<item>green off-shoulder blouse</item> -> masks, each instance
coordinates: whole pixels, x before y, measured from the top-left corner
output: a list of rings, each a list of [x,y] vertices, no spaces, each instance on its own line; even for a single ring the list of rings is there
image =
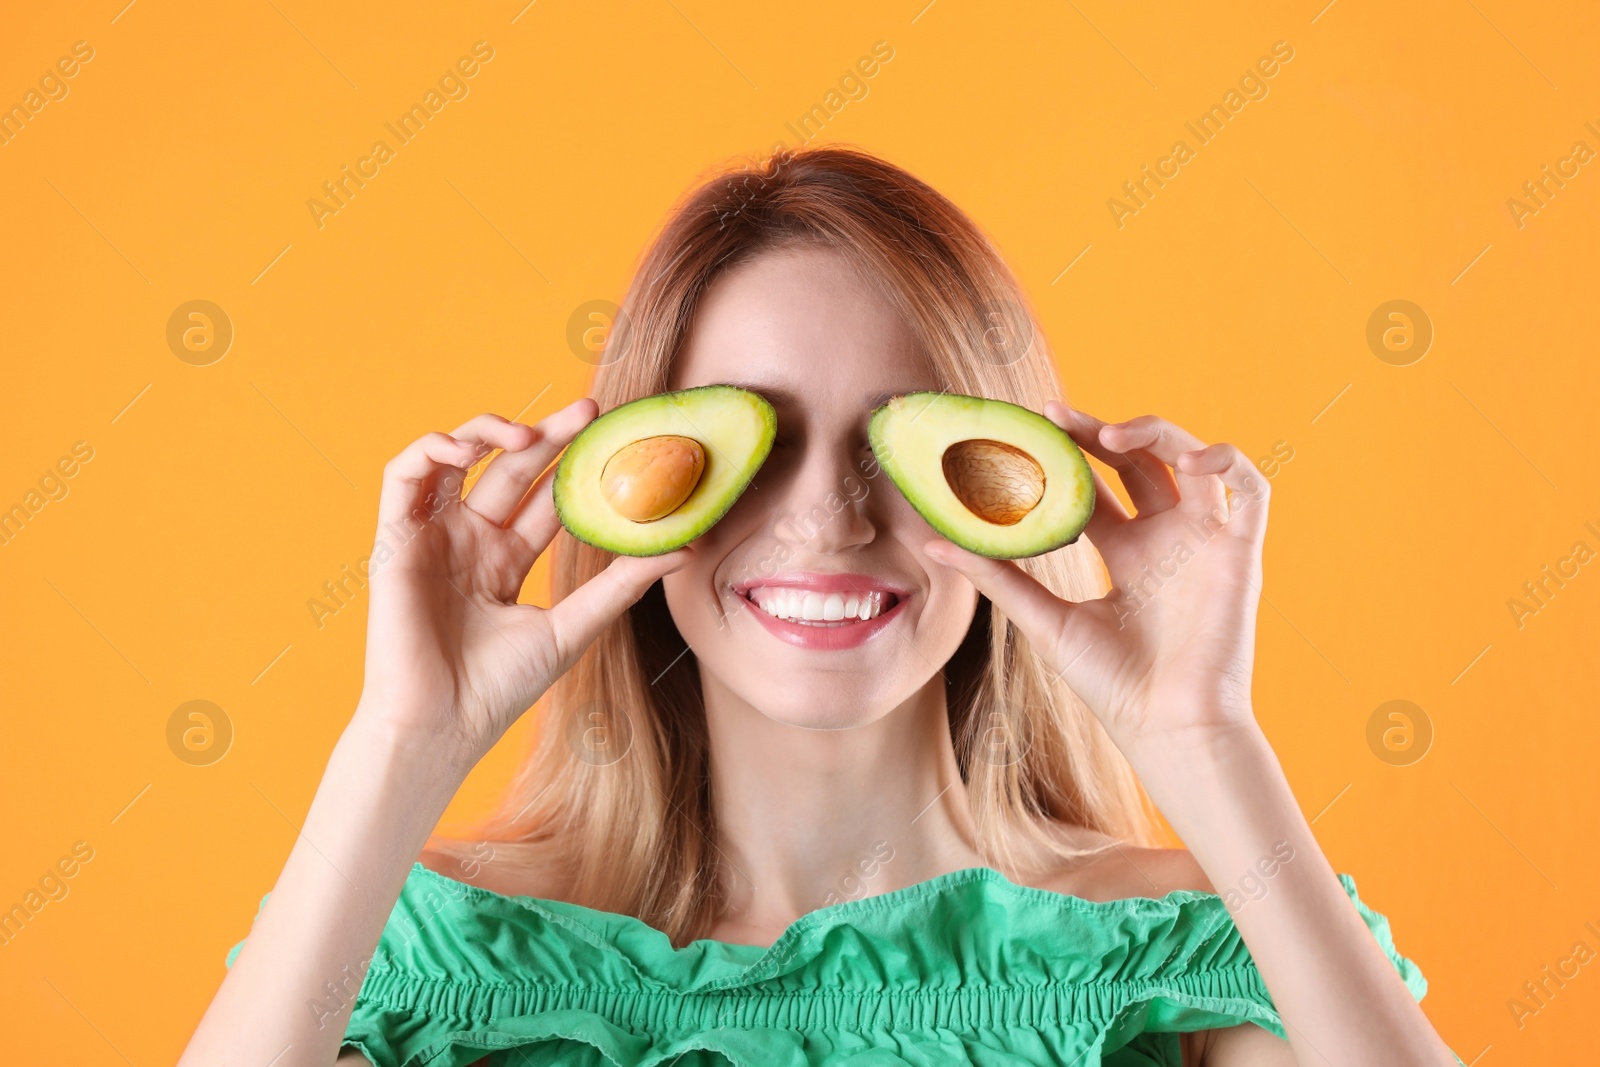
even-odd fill
[[[1179,1067],[1179,1032],[1253,1023],[1284,1037],[1270,994],[1219,895],[1199,891],[1099,902],[1015,884],[990,867],[958,870],[908,887],[814,911],[798,919],[768,948],[703,939],[675,949],[666,935],[636,918],[557,901],[502,895],[450,879],[418,863],[408,876],[352,1006],[331,991],[323,1008],[330,1022],[349,1018],[343,1046],[358,1048],[377,1067],[551,1064],[597,1067],[780,1067],[909,1065]],[[1352,877],[1340,874],[1341,885],[1413,996],[1420,1000],[1428,987],[1420,969],[1394,947],[1387,919],[1360,901]]]

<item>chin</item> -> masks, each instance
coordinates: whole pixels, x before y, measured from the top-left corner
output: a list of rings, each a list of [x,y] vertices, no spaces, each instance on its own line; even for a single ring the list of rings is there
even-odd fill
[[[738,694],[753,708],[766,718],[780,724],[808,730],[829,731],[846,730],[876,722],[897,707],[904,700],[864,698],[856,688],[798,683],[792,675],[782,679],[775,679],[765,682],[753,692]],[[773,695],[789,689],[776,699]]]

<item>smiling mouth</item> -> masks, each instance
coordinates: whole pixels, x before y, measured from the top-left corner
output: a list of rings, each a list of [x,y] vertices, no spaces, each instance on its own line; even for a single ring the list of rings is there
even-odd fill
[[[878,590],[859,592],[824,592],[797,587],[757,586],[744,591],[743,597],[768,616],[798,625],[820,628],[842,628],[873,620],[893,608],[900,599],[893,592]]]

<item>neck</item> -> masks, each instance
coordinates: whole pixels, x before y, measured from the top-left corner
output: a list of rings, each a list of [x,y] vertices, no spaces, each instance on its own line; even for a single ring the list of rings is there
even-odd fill
[[[705,706],[711,741],[712,787],[729,904],[714,936],[723,940],[769,944],[793,919],[818,908],[907,886],[950,871],[984,864],[975,848],[965,792],[952,746],[942,677],[937,675],[910,699],[873,723],[842,730],[805,729],[774,721],[705,677]]]

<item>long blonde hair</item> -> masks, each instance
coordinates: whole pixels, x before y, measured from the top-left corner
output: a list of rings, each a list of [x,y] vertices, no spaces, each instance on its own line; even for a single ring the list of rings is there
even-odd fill
[[[1036,411],[1061,393],[1049,348],[1018,282],[982,231],[949,200],[911,174],[861,151],[837,145],[775,152],[764,160],[721,168],[684,196],[638,264],[592,392],[602,411],[665,389],[699,300],[722,271],[763,252],[800,245],[822,246],[850,256],[879,285],[916,334],[943,389],[1015,402]],[[676,632],[659,583],[601,636],[540,703],[533,746],[497,811],[476,829],[477,841],[492,843],[494,863],[559,871],[567,901],[640,917],[682,945],[709,927],[722,901],[705,716],[695,659]],[[1039,659],[1004,615],[982,597],[968,635],[945,669],[951,732],[980,848],[987,863],[1014,868],[1018,855],[1076,858],[1087,850],[1068,845],[1059,824],[1082,827],[1120,843],[1153,842],[1151,812],[1131,769],[1081,700]],[[1110,587],[1098,554],[1083,537],[1074,546],[1020,562],[1029,573],[1067,600],[1097,598]],[[552,594],[556,602],[601,571],[612,557],[561,532],[552,548]],[[577,739],[597,728],[611,732],[610,755],[600,760]],[[434,840],[429,847],[457,857],[484,847],[462,840]]]

